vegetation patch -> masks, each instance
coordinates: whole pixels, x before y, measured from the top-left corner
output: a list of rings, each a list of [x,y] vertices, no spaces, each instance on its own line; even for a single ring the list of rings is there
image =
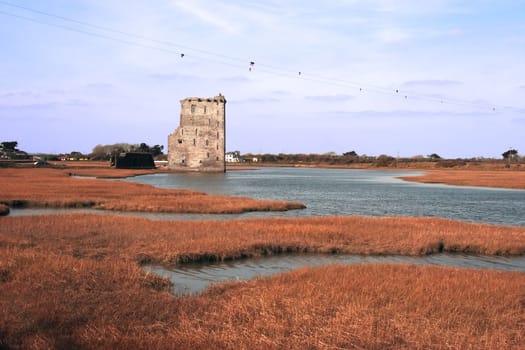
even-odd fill
[[[394,265],[363,265],[310,268],[248,282],[230,282],[213,286],[200,295],[177,297],[170,294],[170,282],[165,278],[144,272],[140,264],[176,264],[200,261],[219,261],[290,252],[306,252],[421,255],[444,251],[466,251],[483,254],[525,254],[525,228],[470,224],[441,219],[333,217],[327,218],[263,219],[206,222],[158,221],[129,217],[80,214],[61,214],[35,217],[6,217],[0,219],[0,345],[12,349],[41,348],[117,349],[184,348],[266,348],[270,349],[339,348],[434,348],[446,343],[448,348],[520,348],[525,346],[522,315],[525,311],[525,274],[521,273]]]
[[[500,188],[525,189],[525,175],[522,171],[488,170],[430,170],[419,176],[412,176],[400,177],[404,180],[425,183],[439,183],[452,185],[465,186],[493,187]]]
[[[10,210],[9,206],[3,203],[0,203],[0,216],[5,216],[9,214]]]
[[[217,214],[240,213],[251,211],[282,211],[305,208],[304,204],[295,202],[281,201],[258,200],[249,198],[211,195],[195,191],[172,189],[162,189],[147,185],[123,181],[106,181],[90,178],[72,177],[72,169],[79,175],[114,177],[118,174],[128,176],[138,171],[123,170],[117,169],[81,167],[77,169],[35,168],[14,168],[0,169],[0,180],[4,184],[0,197],[0,202],[17,208],[32,207],[75,208],[87,207],[106,210],[178,213],[208,213]]]

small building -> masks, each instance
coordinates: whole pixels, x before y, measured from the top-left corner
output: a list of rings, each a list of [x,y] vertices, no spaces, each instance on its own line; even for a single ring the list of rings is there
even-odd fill
[[[115,157],[112,161],[111,165],[117,168],[122,169],[154,169],[155,167],[154,161],[152,156],[150,153],[138,152],[124,152],[115,156]]]
[[[241,156],[239,151],[232,151],[234,152],[229,152],[225,153],[225,159],[226,163],[235,163],[242,162],[243,160]]]

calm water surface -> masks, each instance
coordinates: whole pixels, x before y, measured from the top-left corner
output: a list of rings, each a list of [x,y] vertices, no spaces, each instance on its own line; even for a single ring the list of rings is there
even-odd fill
[[[289,217],[343,215],[440,217],[465,221],[520,226],[525,226],[525,190],[513,190],[489,188],[451,186],[411,183],[396,178],[400,176],[416,175],[420,172],[340,169],[279,168],[261,168],[256,170],[240,171],[230,171],[224,174],[157,174],[134,177],[127,180],[165,188],[186,188],[210,193],[249,197],[261,199],[299,201],[306,205],[308,209],[283,212],[246,213],[241,215],[227,216],[229,218],[283,216]],[[188,218],[221,218],[224,216],[199,216],[193,215]]]
[[[463,268],[488,269],[525,272],[525,257],[514,257],[510,258],[498,257],[489,257],[462,255],[437,254],[429,256],[419,257],[395,256],[368,256],[346,255],[304,255],[276,256],[244,260],[228,263],[182,266],[175,269],[167,269],[160,266],[149,266],[144,269],[149,272],[168,277],[173,284],[172,292],[178,295],[193,294],[200,292],[211,284],[235,280],[248,280],[260,276],[267,276],[307,266],[318,266],[332,264],[397,263],[442,266],[450,266]]]

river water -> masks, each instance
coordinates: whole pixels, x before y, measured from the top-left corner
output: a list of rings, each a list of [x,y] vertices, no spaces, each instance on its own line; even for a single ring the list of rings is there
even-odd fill
[[[446,254],[438,254],[422,257],[396,256],[370,256],[348,255],[291,255],[264,257],[217,264],[193,264],[172,269],[167,269],[161,266],[147,266],[145,270],[169,278],[173,284],[172,292],[178,295],[193,294],[200,292],[211,284],[227,281],[248,280],[260,276],[267,276],[303,267],[333,264],[349,264],[398,263],[422,265],[447,266],[463,268],[488,269],[525,272],[525,257],[493,257],[473,256],[458,254],[454,255]]]
[[[420,174],[416,172],[296,168],[262,168],[254,171],[234,171],[223,174],[159,174],[136,177],[129,180],[165,188],[186,188],[217,194],[241,196],[262,199],[299,201],[306,205],[308,209],[283,212],[248,213],[239,215],[179,215],[180,219],[234,218],[283,216],[288,217],[340,215],[391,216],[415,216],[440,217],[465,221],[520,226],[525,226],[525,191],[485,188],[421,184],[403,181],[396,177]],[[302,267],[332,264],[379,263],[401,263],[515,271],[525,272],[525,257],[492,257],[439,254],[422,257],[329,255],[276,256],[216,264],[179,266],[170,270],[160,266],[148,266],[146,270],[169,278],[173,284],[173,292],[178,295],[198,293],[211,284],[231,280],[247,280],[259,276],[266,276]]]
[[[513,190],[489,188],[452,186],[435,184],[421,184],[403,181],[396,177],[421,174],[418,172],[339,169],[291,168],[268,168],[264,167],[256,170],[238,171],[229,171],[224,174],[157,174],[134,177],[127,180],[165,188],[186,188],[216,194],[251,197],[261,199],[297,201],[306,205],[307,209],[284,212],[257,212],[226,216],[208,215],[183,215],[178,218],[200,219],[207,218],[273,217],[280,216],[288,217],[346,215],[387,216],[441,217],[470,222],[489,223],[502,225],[525,226],[525,190]]]

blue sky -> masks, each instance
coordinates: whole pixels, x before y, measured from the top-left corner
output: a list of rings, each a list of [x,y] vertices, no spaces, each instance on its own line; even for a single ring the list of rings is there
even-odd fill
[[[19,148],[32,152],[62,153],[75,150],[89,153],[95,145],[123,142],[167,145],[167,136],[179,125],[180,100],[190,96],[211,97],[221,92],[227,99],[227,151],[238,150],[242,153],[314,153],[355,151],[359,154],[405,156],[439,154],[444,157],[498,157],[511,146],[525,154],[525,2],[505,0],[454,1],[450,0],[378,0],[286,1],[160,0],[154,1],[70,0],[0,0],[0,141],[18,140]]]

